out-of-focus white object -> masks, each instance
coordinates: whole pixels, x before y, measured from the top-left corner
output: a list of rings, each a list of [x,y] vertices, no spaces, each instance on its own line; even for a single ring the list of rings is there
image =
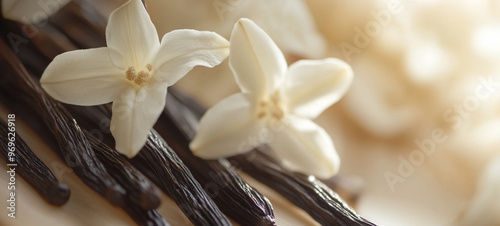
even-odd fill
[[[292,54],[301,56],[307,58],[319,58],[323,57],[326,51],[327,45],[322,35],[318,32],[313,18],[306,3],[302,0],[289,0],[285,1],[277,0],[254,0],[250,1],[238,0],[187,0],[183,1],[163,0],[149,0],[147,3],[147,8],[155,25],[158,29],[159,36],[175,29],[188,28],[200,30],[208,30],[215,31],[228,39],[234,24],[237,20],[243,17],[248,18],[252,20],[271,36],[281,50],[286,54]]]
[[[440,126],[449,128],[450,123],[442,121],[444,112],[465,100],[471,92],[467,84],[498,73],[500,68],[497,63],[500,59],[500,26],[497,21],[500,16],[498,2],[485,0],[471,1],[466,0],[456,1],[426,1],[378,0],[366,1],[352,0],[326,1],[308,0],[312,12],[318,22],[318,29],[322,31],[329,43],[333,55],[348,60],[357,76],[350,91],[341,104],[347,111],[347,115],[364,130],[374,137],[390,139],[409,135],[426,136],[426,128]],[[483,101],[480,108],[467,119],[473,120],[479,112],[485,110]],[[450,129],[450,133],[457,132]]]
[[[490,162],[479,179],[475,196],[472,200],[468,209],[464,214],[463,218],[460,222],[460,225],[482,225],[486,226],[493,225],[500,225],[500,214],[497,213],[500,209],[500,154],[495,159]]]
[[[35,1],[31,0],[2,0],[2,13],[3,17],[12,20],[20,22],[20,23],[29,24],[39,23],[55,13],[61,8],[67,4],[71,0],[39,0]]]

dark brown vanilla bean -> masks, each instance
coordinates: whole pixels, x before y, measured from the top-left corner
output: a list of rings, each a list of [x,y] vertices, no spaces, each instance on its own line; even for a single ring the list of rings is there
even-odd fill
[[[290,172],[282,167],[272,159],[258,152],[255,151],[247,155],[233,158],[231,159],[247,173],[273,189],[299,207],[303,209],[307,212],[316,220],[324,225],[374,225],[374,224],[357,215],[336,193],[314,177],[306,177],[302,175]],[[180,122],[184,122],[183,126],[178,127],[184,130],[184,135],[194,134],[196,126],[196,122],[203,114],[203,108],[193,100],[177,91],[170,89],[169,94],[173,96],[180,103],[185,105],[183,114],[178,114],[186,119],[175,119]],[[171,109],[182,108],[182,106],[177,106],[175,101],[169,104]]]
[[[149,180],[139,171],[135,168],[127,161],[126,157],[120,154],[103,143],[88,132],[84,131],[91,145],[95,152],[97,157],[111,174],[125,189],[127,193],[127,197],[131,202],[133,206],[138,205],[142,208],[148,210],[157,208],[160,204],[159,193]]]
[[[144,174],[176,202],[188,218],[196,225],[229,225],[229,221],[220,211],[193,176],[176,154],[156,132],[152,130],[144,147],[134,158],[130,159],[131,163]],[[111,113],[110,105],[106,106],[87,107],[74,107],[75,114],[84,123],[84,127],[88,122],[89,128],[98,126],[100,120],[108,120]],[[108,143],[112,143],[112,139],[109,133],[103,133],[103,140]]]
[[[244,171],[261,182],[277,191],[283,196],[299,207],[303,209],[322,225],[374,225],[374,224],[357,215],[337,194],[313,176],[308,176],[288,171],[281,167],[275,160],[259,151],[255,150],[254,152],[232,158]],[[252,158],[252,162],[247,160]]]
[[[62,32],[67,35],[68,38],[80,48],[85,49],[106,46],[105,37],[105,33],[106,19],[96,12],[96,10],[92,4],[84,4],[80,5],[73,1],[68,4],[56,14],[49,18],[49,23],[54,26]]]
[[[11,171],[13,168],[13,173],[18,174],[24,178],[47,202],[53,205],[60,206],[66,203],[70,196],[70,190],[68,186],[58,181],[48,167],[36,156],[19,135],[7,129],[16,127],[9,127],[4,121],[0,120],[0,138],[1,156],[8,164],[12,164]],[[10,146],[8,141],[12,138],[10,141],[15,145]],[[11,149],[13,154],[9,156],[9,149]],[[16,123],[14,120],[12,123]]]
[[[135,220],[138,225],[168,225],[160,214],[155,210],[146,210],[142,208],[138,204],[134,203],[129,199],[125,199],[125,203],[122,207],[129,215],[133,220]],[[35,131],[40,132],[39,130],[44,131],[44,128],[38,128],[40,120],[36,120],[29,125],[36,128]],[[26,106],[17,106],[15,111],[21,111],[19,115],[26,116],[26,114],[22,114],[22,112],[27,112]],[[46,142],[49,142],[49,145],[55,144],[57,142],[50,139],[46,139],[49,137],[43,137]],[[5,100],[2,95],[2,101],[8,105],[12,105],[13,101]],[[115,176],[114,174],[122,175],[123,172],[110,171],[111,175]],[[104,164],[108,164],[108,162],[103,162]]]
[[[128,214],[138,225],[145,226],[167,226],[169,225],[163,217],[155,210],[145,210],[138,206],[134,203],[131,203],[130,200],[126,200],[125,205],[123,205],[122,209],[124,209]]]
[[[146,210],[142,208],[137,204],[128,199],[125,199],[125,203],[122,207],[129,215],[138,225],[169,225],[165,221],[163,217],[155,210]],[[39,124],[42,120],[37,118],[34,120],[28,120],[30,127],[34,128],[37,133],[42,133],[48,129],[44,126]],[[19,115],[27,117],[30,115],[24,114],[30,110],[24,105],[16,105],[14,111],[14,112],[18,111]],[[49,145],[57,147],[57,142],[49,136],[41,136]],[[3,103],[10,107],[10,106],[21,101],[14,101],[4,98],[7,96],[1,96]],[[4,80],[0,79],[1,84]],[[118,172],[109,172],[113,174]],[[117,174],[123,174],[121,171]],[[104,164],[108,164],[106,161]],[[6,86],[1,86],[3,88]],[[4,89],[0,90],[5,91]],[[18,115],[16,112],[16,116]],[[38,135],[44,135],[40,134]]]
[[[193,224],[198,225],[231,225],[230,223],[215,204],[205,192],[181,160],[176,154],[156,132],[152,130],[149,135],[146,144],[136,157],[132,158],[131,161],[135,167],[142,171],[146,175],[176,202],[184,213]]]
[[[56,151],[66,162],[82,180],[85,183],[107,199],[114,205],[122,205],[125,192],[123,188],[109,175],[102,164],[97,159],[85,136],[76,122],[61,104],[50,97],[42,90],[38,82],[31,77],[16,56],[7,46],[3,41],[0,41],[0,68],[3,73],[3,77],[9,81],[11,86],[2,88],[7,89],[15,90],[11,95],[24,95],[33,107],[35,111],[41,115],[46,125],[57,140],[60,150]]]
[[[353,176],[338,175],[326,180],[321,180],[324,184],[333,190],[345,201],[352,207],[356,209],[357,204],[360,197],[364,188],[364,181],[360,178]]]
[[[188,124],[195,124],[198,122],[186,122],[184,114],[190,114],[189,110],[178,102],[173,103],[178,100],[167,94],[167,111],[171,117],[161,116],[157,124],[158,132],[164,137],[190,169],[196,178],[226,215],[237,222],[242,225],[275,225],[274,213],[270,201],[242,179],[227,160],[223,159],[216,161],[206,161],[194,156],[188,147],[189,141],[188,137],[194,136],[194,132],[188,130],[192,128]],[[187,126],[183,129],[179,129],[178,126]]]

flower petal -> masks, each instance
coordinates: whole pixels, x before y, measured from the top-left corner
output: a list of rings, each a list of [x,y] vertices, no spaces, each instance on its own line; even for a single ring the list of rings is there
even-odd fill
[[[207,111],[201,120],[197,134],[191,143],[190,147],[194,154],[202,158],[211,159],[226,157],[239,154],[246,152],[259,145],[257,137],[259,130],[263,128],[261,121],[257,121],[255,116],[253,102],[248,94],[237,93],[223,100]]]
[[[330,58],[320,60],[301,60],[291,65],[286,75],[285,88],[285,96],[289,110],[293,114],[303,117],[311,118],[315,118],[327,108],[336,102],[346,93],[352,82],[353,78],[353,73],[351,67],[346,63],[338,59]]]
[[[249,92],[263,94],[263,95],[270,94],[278,88],[282,84],[287,67],[286,61],[282,53],[273,41],[263,30],[250,20],[246,19],[240,19],[235,25],[231,37],[229,62],[232,70],[235,76],[236,81],[243,92]]]
[[[229,55],[229,42],[221,36],[213,32],[190,30],[186,29],[184,30],[175,30],[164,35],[162,39],[161,46],[152,64],[154,70],[156,70],[155,79],[159,79],[160,82],[166,82],[169,86],[174,84],[194,67],[198,66],[213,67],[221,63]]]
[[[334,175],[338,172],[340,165],[340,160],[337,154],[332,141],[330,137],[325,130],[310,120],[291,116],[285,119],[282,130],[275,131],[273,138],[270,143],[271,147],[282,162],[282,164],[292,170],[307,174],[311,174],[324,179],[328,178]]]
[[[113,102],[113,114],[111,119],[110,128],[111,131],[115,140],[116,150],[130,158],[134,157],[139,152],[146,142],[148,134],[160,115],[164,108],[167,90],[166,84],[156,84],[149,86],[145,86],[137,90],[131,88],[125,91],[118,99]]]
[[[46,19],[55,13],[61,8],[67,4],[71,0],[62,0],[40,1],[35,2],[28,0],[1,0],[2,8],[2,13],[3,17],[12,20],[22,23],[27,24],[31,24],[40,22]]]
[[[41,85],[46,92],[54,98],[64,103],[87,106],[92,105],[97,105],[111,102],[122,92],[130,86],[125,78],[125,73],[114,67],[110,60],[107,47],[93,49],[81,50],[66,52],[55,57],[45,70],[40,80]]]
[[[144,68],[149,62],[148,62],[158,49],[160,45],[158,35],[154,26],[144,6],[140,0],[129,0],[129,1],[111,13],[106,30],[106,36],[107,46],[112,49],[113,49],[111,57],[114,64],[118,67],[128,67],[133,66],[137,68]]]

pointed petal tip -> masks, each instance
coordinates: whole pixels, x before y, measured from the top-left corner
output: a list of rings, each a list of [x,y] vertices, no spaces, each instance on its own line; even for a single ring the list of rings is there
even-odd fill
[[[331,150],[329,152],[330,154],[321,159],[318,159],[316,163],[320,165],[315,172],[311,172],[312,175],[314,175],[320,179],[328,179],[334,176],[339,172],[341,164],[341,162],[340,158],[337,153],[336,149],[332,146]]]
[[[351,86],[354,78],[354,74],[352,69],[348,63],[336,58],[327,58],[319,60],[300,60],[292,64],[287,71],[287,79],[285,85],[285,95],[287,99],[287,104],[290,110],[291,114],[311,119],[318,117],[322,112],[341,99],[347,92]]]
[[[194,155],[198,156],[199,151],[199,147],[200,147],[198,138],[197,137],[199,136],[195,136],[195,137],[189,144],[189,148]]]
[[[218,159],[224,157],[228,157],[226,156],[221,156],[221,153],[215,151],[213,147],[208,143],[206,142],[209,140],[201,138],[198,134],[194,138],[189,145],[189,147],[192,153],[196,156],[203,159],[211,160]]]
[[[319,178],[328,178],[336,174],[339,170],[340,164],[340,160],[333,143],[327,132],[318,125],[310,120],[290,115],[287,119],[288,123],[284,124],[283,130],[274,134],[273,138],[269,144],[278,158],[287,169],[303,173],[307,175],[313,175]]]
[[[336,157],[335,157],[331,159],[318,159],[314,168],[304,168],[292,163],[288,164],[285,164],[286,167],[293,171],[295,171],[303,173],[307,175],[312,175],[320,179],[328,179],[338,174],[338,173],[340,169],[340,160],[337,155]]]
[[[340,68],[339,72],[342,76],[343,84],[344,82],[344,87],[340,87],[341,93],[340,99],[341,98],[346,94],[350,88],[353,82],[354,78],[354,72],[351,66],[347,63],[346,62],[336,58],[327,58],[332,64],[336,64]]]
[[[191,142],[190,147],[194,154],[202,158],[209,159],[214,159],[237,155],[247,151],[249,137],[254,137],[262,127],[262,124],[256,121],[254,117],[254,108],[251,95],[237,93],[226,98],[208,110],[201,119],[195,138]]]
[[[334,176],[339,173],[340,167],[340,160],[338,157],[334,162],[330,162],[325,164],[325,170],[319,171],[314,175],[320,179],[328,179]]]
[[[220,142],[214,143],[210,142],[209,140],[205,140],[205,142],[195,138],[189,145],[190,149],[194,155],[200,158],[208,160],[214,160],[222,158],[226,158],[237,155],[246,153],[254,148],[247,145],[243,145],[249,148],[243,149],[241,144],[247,144],[244,142],[232,142],[238,139],[232,138],[232,141],[228,143],[224,140],[220,140]],[[241,145],[234,144],[236,143]]]
[[[105,32],[106,34],[106,42],[108,47],[114,50],[110,56],[111,56],[113,62],[118,65],[123,62],[126,65],[133,65],[136,67],[140,67],[149,63],[156,51],[160,46],[160,41],[156,29],[149,16],[141,0],[129,0],[112,12],[109,17]]]
[[[99,48],[70,51],[57,55],[45,69],[40,80],[41,86],[50,96],[59,101],[66,103],[85,106],[102,104],[111,102],[124,90],[128,88],[129,84],[122,77],[121,71],[113,66],[108,55],[108,48],[103,47]]]
[[[165,81],[169,86],[174,84],[196,66],[200,66],[212,68],[218,65],[228,57],[229,53],[229,41],[215,32],[205,31],[199,31],[191,29],[180,29],[169,32],[163,36],[160,47],[152,63],[157,67],[157,75],[160,81]]]
[[[264,30],[251,20],[242,17],[235,25],[231,34],[230,43],[229,65],[233,73],[238,85],[243,92],[266,93],[272,93],[282,85],[287,67],[286,59],[281,51],[271,38]]]
[[[241,18],[237,21],[237,25],[242,25],[240,26],[247,25],[256,25],[253,21],[247,18]]]
[[[126,156],[127,158],[132,159],[134,157],[139,153],[140,149],[139,150],[135,150],[130,147],[131,148],[122,149],[118,146],[116,146],[115,149],[120,153]]]
[[[124,155],[128,158],[130,159],[136,156],[142,149],[145,145],[147,141],[147,138],[143,140],[133,139],[135,140],[125,143],[124,144],[123,140],[115,138],[115,150]],[[113,129],[112,132],[113,134]]]
[[[220,45],[220,46],[229,49],[230,41],[225,38],[219,34],[215,32],[211,31],[201,31],[201,32],[209,34],[213,36],[215,41],[221,44]]]
[[[354,77],[354,73],[352,67],[346,62],[340,59],[336,58],[325,58],[323,61],[326,63],[331,64],[332,68],[338,68],[339,72],[342,72],[347,78],[351,79]]]
[[[201,145],[198,140],[192,140],[194,141],[190,143],[189,147],[193,154],[194,155],[200,158],[209,160],[213,160],[221,158],[220,156],[214,155],[214,154],[203,149]]]
[[[121,153],[128,156],[134,156],[141,150],[148,140],[148,135],[159,117],[165,106],[165,97],[167,94],[167,89],[159,86],[151,89],[143,88],[138,90],[130,89],[119,98],[113,102],[112,110],[113,114],[111,118],[110,129],[115,141],[116,149]]]
[[[135,151],[131,149],[128,150],[128,151],[124,153],[126,157],[130,159],[136,156],[139,152],[140,151]]]

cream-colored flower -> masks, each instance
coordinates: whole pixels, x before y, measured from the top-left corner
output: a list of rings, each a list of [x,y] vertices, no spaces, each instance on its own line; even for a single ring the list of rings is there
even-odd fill
[[[217,65],[226,58],[229,53],[229,44],[227,40],[212,32],[202,32],[194,30],[176,30],[164,35],[160,44],[156,30],[140,0],[131,0],[111,13],[106,31],[107,47],[67,52],[56,57],[47,68],[41,77],[41,83],[46,92],[56,99],[65,103],[88,106],[113,102],[113,114],[110,127],[116,143],[116,150],[130,157],[135,156],[145,143],[148,133],[158,118],[165,106],[165,99],[167,92],[167,87],[175,83],[194,67],[198,65],[209,67]]]
[[[208,111],[201,120],[198,132],[190,147],[197,156],[211,159],[230,156],[246,152],[263,143],[268,143],[285,166],[293,170],[326,178],[335,174],[338,170],[340,161],[330,137],[323,129],[311,121],[343,96],[352,82],[353,74],[351,68],[341,60],[331,58],[322,60],[304,60],[296,62],[288,68],[284,56],[269,36],[251,20],[241,18],[235,25],[231,37],[229,63],[242,93],[235,94],[223,100]],[[262,133],[268,133],[267,139],[258,139]]]

